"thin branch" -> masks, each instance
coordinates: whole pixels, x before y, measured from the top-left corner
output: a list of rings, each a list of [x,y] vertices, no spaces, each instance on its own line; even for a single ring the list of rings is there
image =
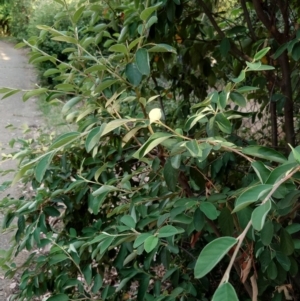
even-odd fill
[[[245,20],[247,24],[249,30],[252,38],[254,42],[255,41],[257,40],[252,24],[248,10],[246,5],[246,1],[244,0],[240,0],[241,4],[244,14]]]

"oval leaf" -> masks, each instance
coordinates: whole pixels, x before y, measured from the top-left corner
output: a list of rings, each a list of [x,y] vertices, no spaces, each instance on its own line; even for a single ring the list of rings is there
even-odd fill
[[[232,237],[222,237],[214,240],[205,246],[201,252],[197,260],[194,271],[195,278],[201,278],[211,271],[228,252],[238,241],[238,240]]]
[[[218,287],[213,296],[212,301],[238,301],[238,298],[236,293],[232,285],[228,282],[224,283]]]
[[[147,253],[150,253],[157,245],[159,240],[158,237],[151,235],[151,236],[147,238],[144,242],[144,248]]]
[[[135,57],[135,59],[137,67],[141,74],[146,75],[148,76],[150,73],[150,69],[149,56],[148,52],[145,48],[141,48],[136,52]]]

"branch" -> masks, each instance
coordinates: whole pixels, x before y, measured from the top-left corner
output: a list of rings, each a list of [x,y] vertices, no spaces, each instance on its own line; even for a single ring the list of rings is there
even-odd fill
[[[249,29],[252,39],[255,41],[257,40],[254,30],[252,26],[252,25],[249,13],[246,5],[246,1],[244,0],[240,0],[242,8],[244,12],[244,14],[245,20]]]
[[[281,45],[284,41],[283,36],[278,30],[274,21],[274,24],[272,24],[271,20],[264,11],[262,7],[261,2],[260,0],[253,0],[253,5],[257,15],[260,20],[264,25],[266,28]]]

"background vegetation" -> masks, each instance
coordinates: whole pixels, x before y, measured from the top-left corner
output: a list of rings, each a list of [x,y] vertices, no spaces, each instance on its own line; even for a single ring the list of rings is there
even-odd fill
[[[72,128],[57,137],[43,133],[36,139],[20,139],[21,149],[13,156],[19,160],[19,169],[12,183],[20,181],[33,187],[33,195],[21,200],[6,198],[1,202],[8,210],[4,227],[9,227],[15,219],[18,226],[13,249],[4,253],[1,263],[10,278],[21,269],[20,291],[10,300],[28,300],[38,297],[51,301],[86,300],[298,300],[300,287],[298,279],[300,226],[298,214],[300,154],[298,144],[299,63],[300,55],[299,5],[297,1],[233,1],[229,2],[164,0],[160,1],[35,1],[23,0],[2,4],[11,8],[10,31],[19,38],[27,38],[17,46],[27,46],[31,48],[29,61],[40,68],[42,77],[39,88],[25,93],[22,99],[41,96],[48,102],[62,103],[61,113]],[[26,248],[30,255],[22,268],[10,263],[14,256]],[[245,119],[259,121],[262,140],[245,125]],[[5,95],[20,92],[9,87],[0,90]],[[257,111],[251,110],[253,102],[259,105]]]

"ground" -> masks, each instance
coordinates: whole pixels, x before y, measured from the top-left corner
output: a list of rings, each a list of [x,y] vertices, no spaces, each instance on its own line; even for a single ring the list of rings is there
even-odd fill
[[[10,161],[3,163],[3,153],[9,153],[11,150],[8,145],[10,140],[22,136],[22,128],[26,125],[33,128],[40,127],[42,122],[42,117],[37,107],[36,99],[29,99],[25,104],[22,100],[22,94],[19,93],[0,101],[0,170],[15,168],[15,163]],[[16,50],[12,44],[0,41],[0,88],[5,87],[18,88],[23,90],[35,88],[36,78],[34,68],[28,64],[28,58],[26,55],[26,50]],[[0,271],[0,301],[4,301],[8,292],[11,281],[3,279],[3,276]],[[2,234],[0,237],[0,249],[6,249],[10,246],[11,234]],[[17,185],[4,192],[0,192],[0,199],[9,193],[17,198],[20,193],[20,189]],[[13,174],[5,176],[0,176],[0,183],[10,180]],[[0,214],[0,226],[3,218]],[[7,126],[12,124],[12,128]]]

